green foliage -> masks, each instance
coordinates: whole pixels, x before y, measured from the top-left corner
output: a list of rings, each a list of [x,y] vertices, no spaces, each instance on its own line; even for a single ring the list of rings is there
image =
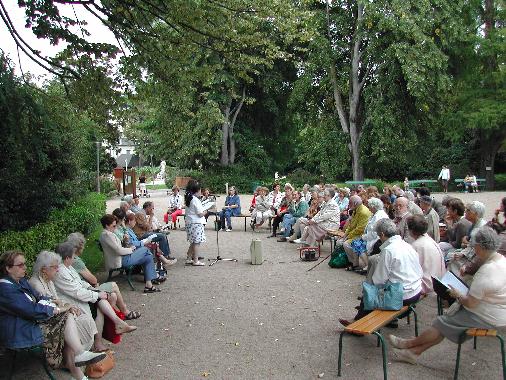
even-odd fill
[[[91,193],[75,201],[69,203],[65,209],[52,211],[47,222],[37,224],[26,231],[9,231],[0,233],[0,253],[9,250],[20,250],[25,253],[28,267],[31,267],[38,253],[43,250],[53,250],[57,244],[65,240],[68,235],[73,232],[80,232],[87,236],[96,229],[100,218],[105,212],[105,196],[95,193]]]
[[[494,189],[505,191],[506,189],[506,174],[496,174],[495,176],[496,188]]]

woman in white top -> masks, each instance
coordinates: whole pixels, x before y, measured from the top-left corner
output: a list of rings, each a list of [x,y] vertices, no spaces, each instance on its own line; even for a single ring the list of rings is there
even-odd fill
[[[496,232],[487,226],[479,228],[474,238],[474,247],[476,255],[484,262],[476,273],[467,295],[461,294],[453,287],[450,293],[461,305],[458,311],[452,315],[439,316],[432,322],[432,327],[425,331],[420,336],[410,339],[404,339],[390,335],[389,339],[394,348],[398,360],[414,364],[421,353],[433,346],[439,344],[445,337],[456,344],[462,339],[470,339],[464,333],[469,328],[495,329],[506,326],[506,275],[506,258],[496,251],[500,244],[500,239]]]
[[[181,194],[180,195],[180,190],[178,186],[174,186],[172,189],[172,194],[168,198],[168,211],[164,216],[164,220],[167,224],[169,221],[170,217],[172,221],[172,226],[175,230],[176,226],[177,218],[179,215],[183,215],[183,198]]]
[[[204,226],[206,222],[205,218],[206,212],[199,198],[201,195],[201,186],[196,180],[190,180],[186,188],[185,201],[186,208],[185,221],[187,235],[187,239],[190,243],[187,253],[187,259],[186,264],[196,266],[205,266],[204,262],[199,261],[198,251],[200,244],[206,241]]]

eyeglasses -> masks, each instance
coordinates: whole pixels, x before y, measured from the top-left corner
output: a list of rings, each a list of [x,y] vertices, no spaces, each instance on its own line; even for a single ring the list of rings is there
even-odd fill
[[[60,268],[59,267],[59,265],[52,265],[50,266],[49,267],[49,268],[56,269]]]
[[[15,264],[10,267],[13,267],[26,268],[26,264],[24,261],[23,263]]]

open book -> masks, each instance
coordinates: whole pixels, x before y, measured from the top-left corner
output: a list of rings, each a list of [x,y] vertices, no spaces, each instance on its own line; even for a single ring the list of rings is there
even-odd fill
[[[210,209],[215,206],[215,202],[205,202],[201,205],[203,206],[203,210],[206,211]]]
[[[433,288],[437,295],[446,300],[453,300],[453,297],[450,296],[448,292],[451,286],[462,295],[468,295],[469,287],[457,276],[451,271],[449,271],[440,279],[432,277]]]

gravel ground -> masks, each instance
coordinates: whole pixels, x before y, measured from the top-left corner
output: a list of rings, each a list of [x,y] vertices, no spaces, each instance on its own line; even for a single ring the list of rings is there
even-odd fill
[[[118,281],[130,308],[144,313],[135,323],[140,329],[123,337],[123,342],[113,347],[116,353],[116,368],[105,378],[112,379],[200,379],[301,379],[332,378],[337,376],[338,340],[339,317],[352,317],[360,293],[362,276],[342,270],[330,269],[326,262],[309,272],[314,263],[300,262],[296,245],[267,239],[268,229],[257,232],[244,231],[242,219],[234,219],[232,233],[219,232],[220,255],[225,258],[236,258],[237,262],[219,262],[214,266],[188,267],[183,264],[187,247],[185,232],[179,229],[170,233],[170,247],[179,261],[169,270],[168,279],[161,287],[162,293],[143,295],[141,277],[137,275],[136,292],[130,291],[125,281],[119,277]],[[416,366],[395,362],[390,352],[388,370],[391,379],[452,379],[457,345],[445,341],[424,354]],[[370,336],[361,338],[344,336],[343,374],[344,379],[382,379],[381,350],[376,345],[376,339]],[[477,351],[468,343],[463,346],[460,379],[499,379],[501,374],[499,347],[495,339],[480,339]],[[486,203],[488,219],[505,193],[486,192],[477,194],[456,194],[466,201],[476,199]],[[420,331],[430,325],[436,314],[436,298],[428,298],[418,305]],[[251,266],[249,256],[249,247],[252,238],[262,239],[264,265]],[[206,229],[207,241],[202,248],[205,258],[217,257],[216,233],[209,224]],[[165,191],[151,192],[157,217],[161,220],[165,207]],[[31,364],[26,369],[18,371],[17,378],[43,378],[38,366]],[[414,327],[402,320],[397,330],[384,329],[405,337],[414,335]],[[108,210],[112,211],[120,202],[116,199],[108,202]],[[246,195],[240,198],[246,209],[252,196]],[[68,379],[70,375],[56,370],[57,379]],[[330,246],[326,240],[322,252],[323,257],[329,253]],[[225,200],[223,196],[217,199],[219,204]]]

